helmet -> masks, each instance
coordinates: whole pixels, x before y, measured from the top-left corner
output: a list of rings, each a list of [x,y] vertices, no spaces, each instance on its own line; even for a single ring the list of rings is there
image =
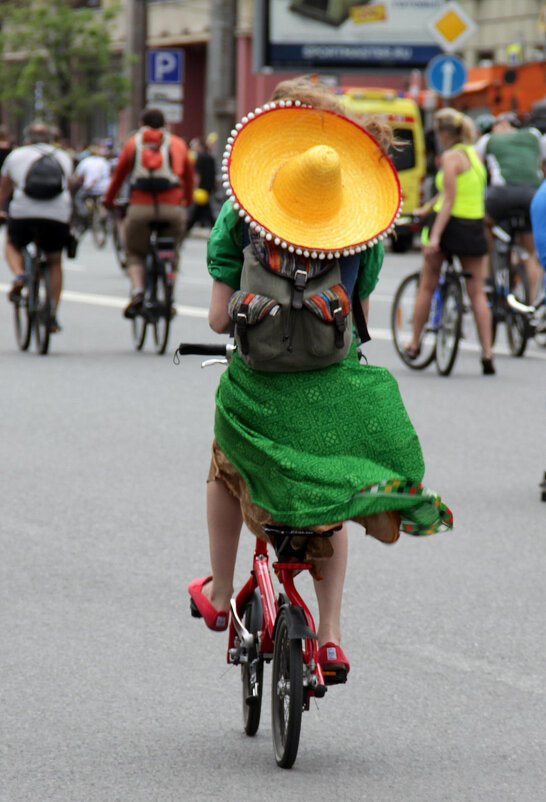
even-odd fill
[[[478,116],[475,121],[475,124],[480,134],[486,134],[491,132],[492,127],[496,120],[496,118],[490,113],[485,113]]]
[[[506,121],[513,127],[518,128],[522,126],[517,115],[512,111],[508,111],[498,115],[495,119],[495,122]]]

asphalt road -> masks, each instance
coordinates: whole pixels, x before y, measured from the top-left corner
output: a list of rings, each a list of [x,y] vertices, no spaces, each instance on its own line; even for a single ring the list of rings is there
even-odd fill
[[[128,322],[121,317],[128,287],[110,252],[100,252],[85,239],[77,259],[66,263],[65,293],[59,317],[64,330],[53,338],[49,356],[16,351],[8,302],[0,316],[2,494],[0,615],[1,635],[0,751],[1,802],[170,802],[193,799],[305,802],[317,798],[378,802],[543,802],[546,786],[545,585],[546,509],[537,486],[546,468],[546,352],[532,345],[523,360],[508,357],[501,338],[496,377],[482,377],[471,319],[465,322],[465,343],[451,378],[440,378],[432,367],[422,373],[409,371],[396,357],[388,331],[388,314],[394,289],[403,276],[418,266],[419,254],[387,255],[381,280],[373,298],[368,359],[393,371],[422,443],[427,466],[425,482],[441,493],[456,517],[454,532],[418,539],[405,536],[393,547],[384,546],[353,527],[344,605],[344,647],[353,665],[347,686],[334,688],[304,716],[299,756],[291,772],[275,767],[271,739],[267,685],[261,731],[251,740],[242,733],[239,671],[225,663],[226,638],[189,617],[186,583],[208,569],[204,490],[212,434],[214,391],[222,368],[201,369],[197,356],[174,366],[171,353],[179,340],[213,341],[205,319],[210,287],[205,266],[205,240],[199,231],[185,245],[171,345],[165,357],[133,351]],[[252,539],[244,535],[236,577],[241,582],[249,572]],[[312,600],[310,584],[305,576],[299,584],[306,599]],[[8,271],[3,267],[1,292],[8,288]]]

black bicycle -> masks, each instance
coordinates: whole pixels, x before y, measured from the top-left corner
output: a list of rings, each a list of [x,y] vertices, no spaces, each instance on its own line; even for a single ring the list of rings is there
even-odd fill
[[[153,330],[154,341],[156,353],[163,354],[167,346],[171,321],[176,313],[173,305],[174,271],[176,252],[176,243],[172,237],[161,236],[161,232],[170,225],[163,221],[153,221],[148,224],[151,230],[150,246],[146,261],[145,288],[143,302],[132,320],[133,341],[136,349],[141,350],[145,343],[148,327]]]
[[[518,310],[517,304],[510,304],[510,298],[515,299],[520,305],[528,306],[530,296],[528,280],[523,261],[528,255],[514,240],[514,233],[525,228],[525,216],[523,212],[515,215],[501,225],[494,226],[492,230],[494,241],[491,259],[491,270],[490,279],[486,287],[492,315],[492,344],[495,342],[498,325],[502,322],[505,326],[508,345],[512,355],[518,357],[524,354],[528,340],[532,333],[527,315]]]
[[[445,376],[450,374],[454,366],[463,329],[463,314],[468,310],[464,298],[463,279],[472,275],[462,270],[457,259],[453,257],[446,257],[442,265],[439,282],[433,295],[429,317],[422,333],[419,353],[413,360],[409,357],[406,348],[412,338],[413,330],[413,318],[420,276],[420,272],[416,271],[405,278],[397,289],[391,310],[391,328],[395,349],[404,363],[412,369],[419,370],[425,369],[435,359],[438,374]]]
[[[49,271],[46,256],[36,243],[32,242],[24,249],[24,285],[20,294],[13,298],[14,318],[16,338],[19,349],[28,350],[34,330],[37,350],[41,355],[48,352],[51,327],[55,319]]]

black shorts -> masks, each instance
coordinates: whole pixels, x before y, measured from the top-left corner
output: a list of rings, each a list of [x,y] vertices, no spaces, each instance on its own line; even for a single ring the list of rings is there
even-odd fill
[[[10,242],[17,248],[23,248],[31,242],[35,240],[45,253],[55,253],[60,252],[67,246],[70,231],[68,223],[62,223],[54,220],[39,218],[9,218],[7,230]]]
[[[524,226],[520,229],[527,232],[532,230],[529,211],[531,201],[538,187],[524,185],[518,186],[506,185],[504,186],[493,186],[488,188],[486,194],[486,211],[488,215],[495,223],[500,224],[508,220],[513,216],[521,216],[524,220]]]
[[[487,253],[488,249],[483,218],[477,219],[460,218],[451,216],[445,228],[440,241],[440,250],[447,255],[464,256],[482,256]],[[430,230],[437,214],[433,213],[426,218],[425,224]]]

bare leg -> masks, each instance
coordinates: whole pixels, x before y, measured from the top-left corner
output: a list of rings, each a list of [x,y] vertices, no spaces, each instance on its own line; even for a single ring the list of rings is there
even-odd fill
[[[340,644],[341,638],[341,612],[342,598],[348,551],[348,536],[345,523],[342,528],[332,536],[331,541],[334,551],[332,557],[319,562],[323,579],[314,581],[315,589],[319,612],[318,641],[319,647],[328,642]]]
[[[408,344],[410,348],[415,349],[419,348],[422,333],[430,312],[430,307],[433,294],[438,284],[441,266],[444,258],[443,252],[432,254],[424,256],[424,263],[421,272],[413,316],[413,331],[411,343]]]
[[[22,249],[15,247],[6,237],[5,252],[6,260],[14,276],[21,276],[24,272],[24,262]]]
[[[460,259],[463,270],[473,274],[466,281],[466,289],[471,303],[484,358],[492,359],[492,333],[491,314],[483,284],[487,269],[487,257],[473,257],[467,256]]]
[[[56,311],[59,303],[62,290],[62,280],[63,282],[61,259],[61,253],[52,253],[47,255],[47,261],[49,272],[52,296],[53,298],[54,310]]]
[[[233,582],[239,538],[242,525],[242,517],[239,500],[230,494],[222,480],[215,480],[207,483],[207,516],[211,565],[213,578],[212,582],[204,586],[203,591],[217,610],[228,610],[231,596],[233,592]]]
[[[522,246],[529,254],[529,256],[524,263],[529,285],[530,303],[533,304],[536,298],[541,272],[541,268],[535,252],[534,238],[532,232],[521,232],[519,236]]]
[[[127,272],[131,285],[131,289],[133,293],[144,291],[144,285],[145,269],[143,265],[134,263],[127,266]]]

